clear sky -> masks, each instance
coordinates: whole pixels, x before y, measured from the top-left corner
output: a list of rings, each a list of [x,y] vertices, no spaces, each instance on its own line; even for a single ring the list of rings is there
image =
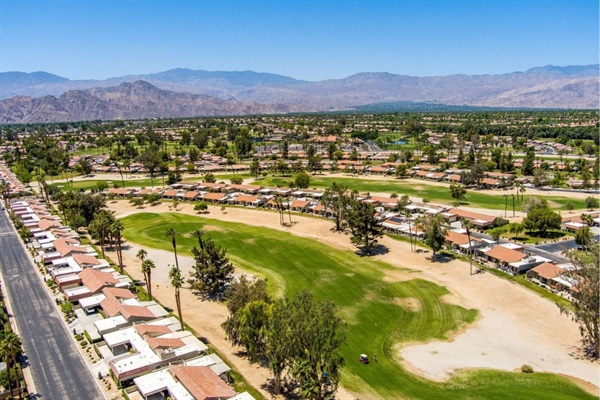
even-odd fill
[[[177,67],[210,70],[248,70],[277,73],[307,80],[341,78],[360,72],[387,72],[418,76],[460,74],[494,74],[525,70],[534,66],[596,64],[599,57],[599,0],[470,0],[345,1],[313,0],[309,1],[275,0],[268,1],[178,0],[166,1],[0,0],[0,71],[46,71],[72,79],[102,79],[130,74],[158,72]]]

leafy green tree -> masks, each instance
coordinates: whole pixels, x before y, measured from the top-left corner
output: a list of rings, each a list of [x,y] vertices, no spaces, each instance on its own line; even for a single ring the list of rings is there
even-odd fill
[[[522,175],[527,176],[531,176],[535,173],[534,172],[535,152],[533,147],[529,147],[527,150],[526,154],[523,161],[521,171]]]
[[[234,267],[227,256],[227,250],[217,244],[211,239],[203,240],[203,249],[193,248],[192,252],[196,261],[192,271],[190,272],[191,278],[187,280],[192,290],[197,293],[206,298],[221,296],[225,290],[226,286],[233,278]]]
[[[255,176],[255,179],[258,179],[258,176],[260,172],[260,166],[258,158],[254,157],[252,160],[249,167],[250,167],[250,174]]]
[[[238,334],[239,336],[239,344],[244,347],[251,361],[256,361],[264,355],[267,345],[266,340],[269,323],[271,316],[271,305],[263,300],[258,300],[249,303],[236,314],[240,321]]]
[[[337,232],[343,230],[343,225],[346,220],[349,210],[350,203],[354,200],[354,196],[347,194],[348,188],[346,185],[333,182],[331,186],[326,189],[321,199],[321,202],[326,209],[331,209],[335,223],[335,228]]]
[[[435,262],[437,253],[442,247],[444,245],[446,236],[445,231],[442,226],[443,224],[443,219],[441,215],[426,215],[419,220],[417,225],[420,227],[424,234],[424,243],[430,247],[433,252],[432,261]]]
[[[293,356],[290,368],[290,374],[297,380],[301,396],[305,398],[319,400],[331,397],[337,390],[340,377],[340,371],[344,364],[344,359],[339,353],[339,349],[345,340],[346,334],[346,325],[337,314],[337,307],[331,300],[316,300],[310,292],[301,290],[289,303],[292,316],[290,323],[295,339],[292,343]]]
[[[204,177],[204,181],[208,183],[215,183],[216,181],[216,177],[211,173],[207,173]]]
[[[377,238],[383,236],[383,229],[375,216],[375,210],[372,204],[360,201],[354,201],[348,214],[347,222],[352,235],[351,238],[351,242],[358,247],[366,254],[371,254],[371,252],[378,242]]]
[[[235,176],[230,179],[231,184],[234,184],[239,185],[243,183],[243,179],[242,177],[238,175],[239,176]]]
[[[396,166],[395,172],[395,176],[398,178],[402,178],[406,177],[408,169],[408,166],[405,164],[400,164]]]
[[[194,205],[194,210],[200,212],[206,212],[208,209],[208,203],[205,201],[201,201]]]
[[[600,357],[600,291],[599,246],[592,246],[588,252],[575,252],[571,253],[571,261],[575,267],[564,272],[565,275],[575,282],[577,290],[571,292],[574,298],[572,304],[572,308],[561,307],[561,312],[570,316],[573,320],[579,324],[580,330],[584,345],[588,353],[591,357],[596,359]]]
[[[575,232],[575,237],[574,239],[576,244],[580,245],[583,249],[583,250],[587,250],[593,242],[593,238],[592,233],[589,226],[583,226]]]
[[[587,196],[585,200],[586,206],[589,210],[596,209],[599,207],[599,199],[595,196]]]
[[[454,200],[454,204],[455,206],[459,206],[461,201],[465,201],[467,192],[466,188],[462,185],[458,184],[451,184],[449,188],[450,188],[451,196]]]
[[[252,280],[248,279],[244,274],[239,279],[232,282],[225,291],[226,304],[229,311],[229,316],[222,326],[226,334],[227,339],[234,345],[241,346],[242,342],[240,336],[240,325],[239,312],[246,307],[249,303],[261,301],[269,304],[271,300],[267,292],[266,280],[262,279]]]
[[[294,182],[297,188],[308,188],[310,183],[310,176],[304,172],[301,171],[296,174],[294,178]]]
[[[162,161],[159,155],[158,151],[158,147],[155,145],[146,148],[141,152],[137,159],[138,162],[141,163],[150,175],[153,188],[153,179],[156,172],[162,164]]]
[[[546,200],[543,200],[537,204],[531,207],[523,221],[523,226],[530,231],[538,231],[541,237],[546,237],[547,231],[553,229],[560,229],[562,220],[560,215],[550,209]]]

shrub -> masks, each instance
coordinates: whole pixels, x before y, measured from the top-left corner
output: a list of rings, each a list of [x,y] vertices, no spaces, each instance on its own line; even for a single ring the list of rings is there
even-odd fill
[[[83,347],[87,346],[88,342],[84,340],[80,342],[80,345]]]
[[[534,371],[533,367],[529,366],[531,365],[523,364],[521,368],[521,371],[524,373],[533,373]]]

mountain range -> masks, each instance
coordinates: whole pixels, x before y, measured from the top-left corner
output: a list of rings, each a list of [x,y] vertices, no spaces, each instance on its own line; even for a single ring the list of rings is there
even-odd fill
[[[455,75],[431,77],[419,77],[386,73],[359,73],[346,78],[310,82],[275,74],[246,71],[209,71],[178,68],[158,73],[117,77],[101,80],[72,80],[45,72],[0,72],[0,118],[0,124],[101,119],[204,116],[350,110],[360,106],[396,102],[421,102],[449,105],[520,108],[593,109],[599,108],[600,80],[600,66],[595,64],[583,66],[549,66],[532,68],[526,71],[495,75]]]

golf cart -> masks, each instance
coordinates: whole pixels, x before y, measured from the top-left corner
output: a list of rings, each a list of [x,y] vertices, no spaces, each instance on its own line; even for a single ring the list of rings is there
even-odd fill
[[[367,355],[365,354],[361,354],[359,357],[359,361],[364,364],[369,364],[369,360]]]

